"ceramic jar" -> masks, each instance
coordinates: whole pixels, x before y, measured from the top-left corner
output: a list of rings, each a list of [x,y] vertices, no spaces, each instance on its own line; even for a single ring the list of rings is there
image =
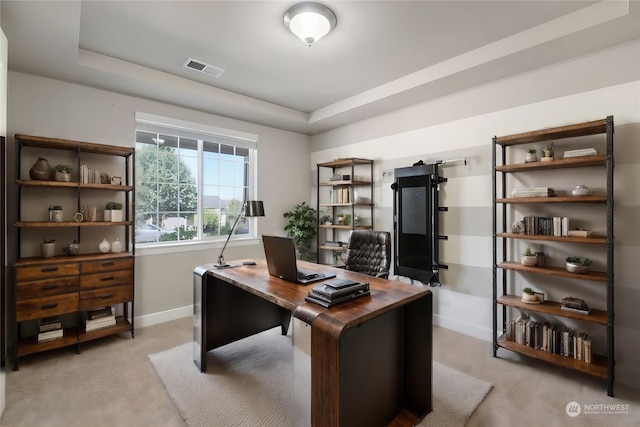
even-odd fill
[[[51,258],[55,256],[55,241],[49,242],[44,241],[46,242],[42,243],[41,244],[41,254],[43,258]]]
[[[572,191],[572,195],[575,196],[586,196],[591,195],[591,191],[587,186],[583,185],[577,185]]]
[[[31,168],[29,173],[30,178],[34,180],[49,180],[51,177],[52,171],[47,159],[43,158],[38,158],[38,159]]]
[[[61,206],[50,206],[49,209],[49,221],[54,222],[62,222],[63,220],[63,210]]]
[[[122,247],[121,243],[117,237],[111,244],[111,251],[114,253],[118,253],[122,251]]]
[[[111,247],[110,243],[105,239],[103,239],[103,240],[98,246],[100,252],[103,253],[107,253],[110,251]]]

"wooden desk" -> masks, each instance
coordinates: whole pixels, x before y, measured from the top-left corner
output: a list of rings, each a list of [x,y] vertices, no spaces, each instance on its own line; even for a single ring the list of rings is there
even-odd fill
[[[209,265],[198,266],[194,271],[194,363],[202,372],[206,372],[206,353],[212,349],[280,325],[283,334],[287,333],[292,316],[311,327],[311,405],[310,424],[315,427],[354,426],[414,426],[432,410],[432,293],[427,289],[334,268],[337,277],[369,282],[371,295],[327,309],[304,301],[310,289],[317,284],[299,285],[269,276],[263,260],[254,265],[219,270]],[[332,267],[299,261],[299,267],[318,272],[328,270]]]

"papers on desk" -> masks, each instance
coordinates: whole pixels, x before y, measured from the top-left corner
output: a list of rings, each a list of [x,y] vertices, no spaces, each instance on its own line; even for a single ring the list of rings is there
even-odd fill
[[[365,282],[359,282],[346,279],[336,279],[321,283],[313,288],[305,299],[309,302],[315,303],[328,308],[363,296],[370,295],[369,284]]]

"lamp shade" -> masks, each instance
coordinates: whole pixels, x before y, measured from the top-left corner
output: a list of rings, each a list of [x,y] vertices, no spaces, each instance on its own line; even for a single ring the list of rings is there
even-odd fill
[[[244,214],[247,217],[258,217],[265,216],[263,201],[246,201],[245,209]]]
[[[310,46],[318,40],[326,35],[335,28],[337,21],[335,14],[328,7],[315,3],[299,3],[290,8],[286,13],[284,17],[284,25],[295,35]]]

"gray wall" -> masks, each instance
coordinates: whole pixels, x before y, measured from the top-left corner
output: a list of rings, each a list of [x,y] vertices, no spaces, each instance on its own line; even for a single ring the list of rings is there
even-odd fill
[[[640,297],[636,259],[640,256],[640,232],[634,221],[640,213],[640,193],[636,187],[640,171],[640,41],[563,62],[515,77],[353,124],[312,137],[311,171],[315,171],[315,164],[341,157],[365,157],[375,160],[375,228],[392,231],[393,168],[410,166],[418,160],[429,162],[466,157],[467,164],[456,163],[440,167],[440,173],[449,180],[440,186],[440,204],[449,208],[448,212],[440,214],[441,234],[448,236],[448,240],[440,242],[440,262],[448,265],[450,269],[441,271],[441,287],[430,288],[434,293],[435,324],[490,341],[492,333],[492,137],[599,119],[613,114],[615,122],[615,256],[616,380],[640,388],[640,371],[636,362],[640,341],[640,312],[637,307]],[[532,275],[522,275],[512,292],[517,293],[524,285],[545,291],[548,298],[558,300],[567,295],[582,296],[595,308],[607,308],[602,285],[554,282]],[[586,184],[596,191],[603,191],[604,182],[591,171],[577,171],[568,180],[566,174],[548,173],[523,178],[519,186],[550,186],[559,191],[569,191],[578,184]],[[567,248],[560,245],[521,242],[509,254],[516,260],[527,245],[546,253],[550,263],[562,266]],[[578,218],[595,231],[605,232],[604,219],[585,212],[584,207],[573,212],[569,206],[568,216]],[[604,352],[604,328],[581,324],[569,325],[595,335],[594,351]],[[604,268],[603,254],[591,248],[571,248],[597,260],[594,268]],[[529,146],[522,146],[522,157]]]
[[[302,201],[309,201],[311,177],[306,163],[297,160],[309,158],[309,140],[307,136],[211,115],[150,101],[20,73],[10,72],[8,95],[8,146],[14,145],[13,135],[19,133],[133,147],[135,123],[134,113],[138,111],[250,133],[258,135],[258,158],[257,197],[265,201],[266,217],[257,219],[259,234],[285,235],[283,213]],[[178,249],[136,249],[135,274],[135,310],[137,325],[141,326],[192,314],[192,270],[198,265],[216,261],[222,244],[200,244]],[[260,240],[256,239],[246,242],[229,244],[224,257],[228,260],[246,257],[264,257]],[[292,181],[291,176],[300,177]]]

